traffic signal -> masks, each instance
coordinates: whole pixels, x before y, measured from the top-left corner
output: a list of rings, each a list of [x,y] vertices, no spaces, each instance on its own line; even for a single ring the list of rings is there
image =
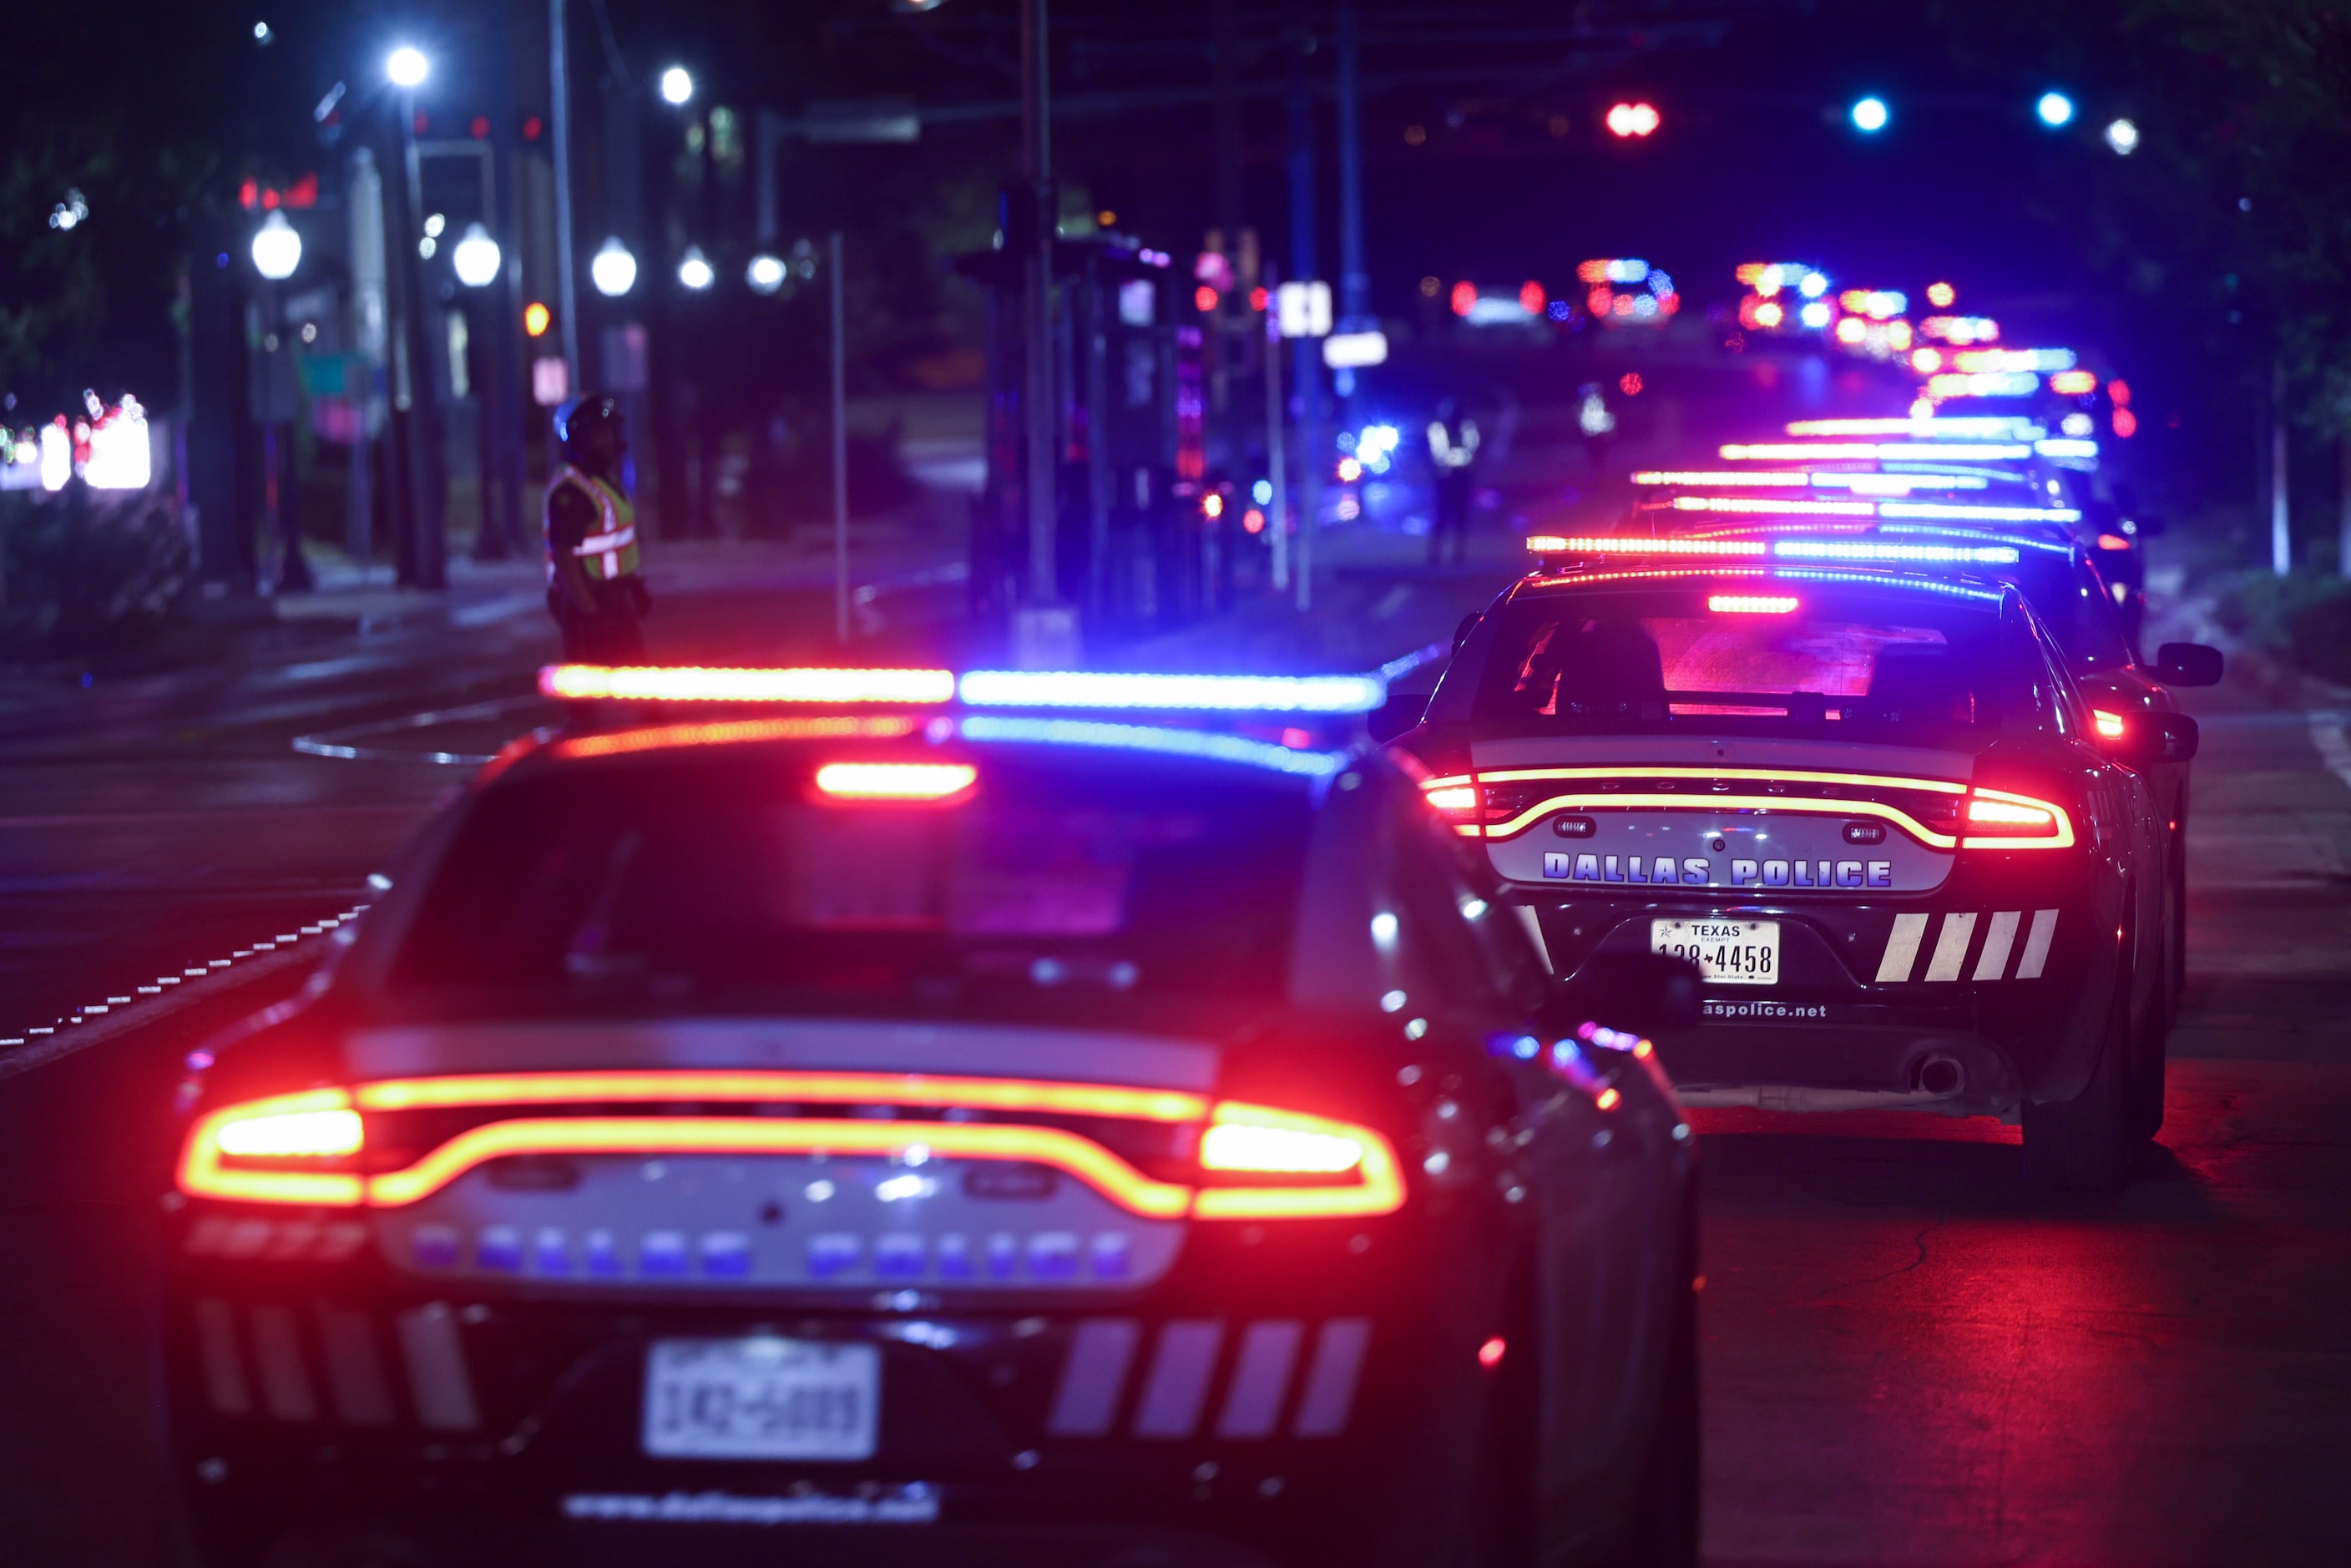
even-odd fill
[[[551,312],[546,304],[532,300],[524,307],[523,322],[527,335],[533,338],[544,336],[549,329],[551,320]]]

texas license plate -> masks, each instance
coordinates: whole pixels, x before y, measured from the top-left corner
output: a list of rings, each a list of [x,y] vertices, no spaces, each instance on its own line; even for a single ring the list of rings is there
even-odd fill
[[[871,1458],[876,1449],[880,1375],[878,1347],[767,1336],[734,1339],[655,1341],[647,1358],[643,1430],[643,1451],[656,1458],[722,1459],[855,1461]]]
[[[1697,962],[1706,982],[1713,984],[1771,985],[1779,981],[1780,928],[1779,922],[1717,919],[1656,919],[1652,921],[1651,950]]]

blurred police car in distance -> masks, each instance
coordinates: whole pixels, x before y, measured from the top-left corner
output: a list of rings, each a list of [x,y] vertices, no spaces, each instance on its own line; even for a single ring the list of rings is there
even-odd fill
[[[2101,726],[2045,628],[2013,586],[1874,560],[1863,543],[1805,563],[1761,540],[1749,565],[1721,560],[1718,540],[1635,538],[1552,541],[1553,567],[1521,579],[1476,622],[1405,747],[1430,772],[1424,792],[1539,916],[1551,963],[1562,977],[1615,953],[1652,951],[1694,957],[1707,972],[1706,1022],[1675,1040],[1669,1067],[1687,1102],[1819,1110],[1881,1106],[2022,1119],[2028,1173],[2052,1186],[2107,1187],[2160,1114],[2165,916],[2158,819],[2146,771],[2193,755],[2194,721],[2151,709]]]
[[[556,668],[549,695],[700,704],[703,716],[521,743],[431,825],[323,984],[196,1059],[170,1234],[167,1354],[179,1472],[204,1548],[219,1563],[385,1561],[1001,1562],[1106,1564],[1516,1563],[1576,1548],[1645,1562],[1695,1563],[1696,1409],[1692,1138],[1646,1040],[1595,1023],[1591,994],[1555,988],[1495,876],[1428,810],[1406,762],[1329,737],[1381,699],[1378,679]],[[1678,970],[1640,955],[1618,974],[1616,1023],[1660,1016]]]

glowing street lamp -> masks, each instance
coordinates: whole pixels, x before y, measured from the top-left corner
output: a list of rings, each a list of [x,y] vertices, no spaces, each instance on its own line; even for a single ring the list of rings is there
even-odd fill
[[[716,282],[715,269],[699,246],[689,246],[680,262],[677,273],[679,283],[687,289],[698,292],[709,289]]]
[[[476,221],[470,224],[452,252],[452,263],[459,281],[470,288],[486,287],[497,277],[502,259],[501,249],[482,223]]]
[[[673,106],[683,106],[694,97],[695,84],[691,75],[683,66],[672,66],[662,72],[658,83],[660,94],[664,101]]]
[[[1850,110],[1850,118],[1856,129],[1866,134],[1874,134],[1885,129],[1890,120],[1890,110],[1883,99],[1869,95],[1854,103]]]
[[[271,210],[251,242],[251,256],[256,270],[264,278],[273,283],[282,282],[291,277],[298,266],[302,246],[300,235],[289,223],[282,210]]]
[[[2052,129],[2063,128],[2074,118],[2075,109],[2074,101],[2063,92],[2052,90],[2043,94],[2035,103],[2035,112],[2042,123]]]
[[[620,297],[629,292],[637,278],[638,266],[636,259],[617,236],[609,236],[592,258],[590,265],[591,282],[600,294],[609,298]]]
[[[393,85],[404,89],[412,90],[421,86],[428,77],[430,67],[426,56],[413,47],[403,46],[394,49],[387,58],[385,73]]]
[[[2118,118],[2110,122],[2104,130],[2104,141],[2116,154],[2127,156],[2137,150],[2140,142],[2140,132],[2135,122],[2126,118]]]
[[[762,252],[752,258],[747,267],[747,282],[753,290],[762,295],[773,295],[781,288],[788,277],[788,267],[779,256]]]

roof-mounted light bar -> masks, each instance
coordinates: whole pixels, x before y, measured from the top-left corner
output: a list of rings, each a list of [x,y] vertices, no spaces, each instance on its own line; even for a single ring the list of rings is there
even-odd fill
[[[1800,500],[1769,497],[1674,497],[1671,508],[1677,511],[1729,514],[1761,514],[1781,516],[1871,517],[1876,515],[1876,503],[1862,500]]]
[[[2022,459],[2032,455],[2032,446],[2020,443],[1932,442],[1851,443],[1822,442],[1725,444],[1719,448],[1719,455],[1724,461],[1845,461],[1894,459],[1970,461]]]
[[[1374,675],[1273,676],[1062,672],[975,671],[961,676],[957,694],[967,706],[1022,708],[1178,709],[1237,712],[1345,714],[1369,712],[1385,700],[1384,681]]]
[[[1845,418],[1795,421],[1785,425],[1790,437],[1905,435],[1916,438],[1977,440],[2025,440],[2042,434],[2044,427],[2027,416],[1980,416]]]
[[[1293,676],[994,671],[954,672],[920,669],[753,668],[558,664],[541,669],[538,688],[545,696],[568,701],[625,700],[760,705],[770,704],[936,706],[959,701],[967,707],[1013,708],[1155,709],[1242,713],[1344,715],[1369,712],[1384,701],[1386,682],[1378,674],[1334,674]]]
[[[1648,487],[1705,488],[1805,488],[1871,494],[1907,495],[1918,488],[1974,490],[1987,487],[1988,481],[1980,476],[1911,476],[1866,471],[1740,470],[1736,471],[1644,471],[1632,476],[1635,485]]]
[[[1861,561],[1919,564],[2013,564],[2021,559],[2018,548],[2004,544],[1962,545],[1907,543],[1869,539],[1677,538],[1536,536],[1527,541],[1530,549],[1546,555],[1666,557],[1746,559],[1767,556],[1782,559]]]
[[[695,666],[610,666],[568,664],[542,667],[538,683],[542,695],[566,701],[625,700],[674,702],[935,705],[951,702],[956,692],[953,672],[929,669],[752,668]]]

